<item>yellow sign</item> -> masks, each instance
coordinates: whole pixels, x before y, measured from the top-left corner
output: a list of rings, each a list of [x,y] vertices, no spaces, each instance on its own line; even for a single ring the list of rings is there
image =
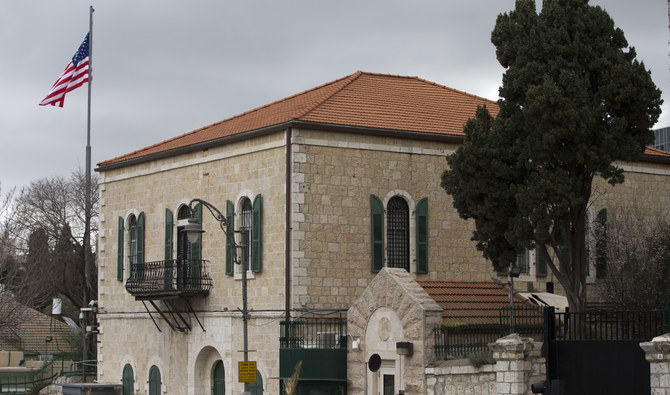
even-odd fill
[[[239,383],[245,383],[256,382],[256,374],[257,368],[256,361],[241,361],[238,362],[239,378]]]

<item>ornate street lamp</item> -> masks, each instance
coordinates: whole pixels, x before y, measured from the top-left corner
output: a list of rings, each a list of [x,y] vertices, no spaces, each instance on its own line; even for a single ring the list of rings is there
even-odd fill
[[[225,216],[214,206],[210,203],[201,199],[195,198],[190,201],[188,206],[190,211],[191,217],[187,218],[187,224],[183,227],[182,232],[185,232],[190,243],[194,243],[198,241],[199,236],[205,232],[202,226],[194,216],[195,214],[194,204],[200,204],[207,209],[218,222],[226,238],[227,244],[233,247],[232,255],[234,264],[242,264],[242,298],[243,305],[241,310],[243,322],[244,362],[248,361],[248,326],[249,312],[247,306],[247,281],[248,259],[248,242],[249,229],[245,227],[235,230],[232,235],[227,231],[228,227],[228,223]],[[238,244],[235,240],[234,233],[241,234],[242,243]],[[241,250],[242,259],[238,261],[237,249]]]

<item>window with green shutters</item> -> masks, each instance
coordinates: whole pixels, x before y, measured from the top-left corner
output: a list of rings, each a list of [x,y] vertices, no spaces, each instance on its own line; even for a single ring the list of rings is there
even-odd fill
[[[423,198],[416,204],[416,272],[420,274],[424,274],[428,273],[428,240],[429,236],[428,231],[428,198]]]
[[[546,248],[542,248],[538,245],[535,249],[536,267],[536,277],[546,277],[548,273],[548,264],[549,256],[547,255]]]
[[[384,207],[382,202],[376,195],[371,195],[370,198],[371,216],[370,220],[371,228],[371,268],[372,272],[379,272],[384,265]]]
[[[251,243],[251,263],[250,268],[252,272],[257,273],[261,272],[262,266],[262,198],[259,193],[254,199],[252,207],[252,220]]]
[[[124,225],[124,220],[122,217],[118,217],[117,250],[117,281],[123,281],[124,257],[124,234],[125,230]]]
[[[232,240],[232,236],[234,233],[234,204],[230,201],[226,201],[226,220],[227,222],[226,233],[231,236],[226,238],[226,264],[225,271],[226,275],[233,276],[234,274],[233,250],[234,246]]]
[[[379,272],[385,266],[406,268],[409,272],[409,238],[410,234],[409,221],[409,208],[405,199],[400,196],[395,196],[390,199],[386,209],[381,199],[375,195],[370,195],[371,272]],[[428,273],[429,237],[428,198],[421,198],[414,208],[415,220],[415,232],[414,236],[416,273],[421,274]]]

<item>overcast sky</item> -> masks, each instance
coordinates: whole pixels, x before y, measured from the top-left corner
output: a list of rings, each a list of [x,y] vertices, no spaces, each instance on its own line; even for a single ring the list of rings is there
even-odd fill
[[[274,0],[203,1],[127,0],[102,1],[0,0],[0,124],[0,179],[3,193],[13,186],[22,187],[37,179],[57,175],[66,176],[85,165],[86,127],[86,86],[67,94],[64,108],[38,106],[81,43],[88,29],[88,5],[95,7],[93,31],[92,165],[198,128],[358,71],[415,76],[497,101],[503,68],[498,64],[490,37],[497,15],[514,9],[514,0],[446,0],[424,1],[392,0]],[[666,101],[657,127],[670,126],[670,88],[667,0],[591,0],[607,10],[651,72]]]

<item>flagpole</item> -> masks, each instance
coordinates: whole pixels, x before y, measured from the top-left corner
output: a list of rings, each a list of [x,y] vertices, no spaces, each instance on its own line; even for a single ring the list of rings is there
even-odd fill
[[[90,279],[90,244],[91,200],[91,151],[90,140],[91,118],[91,88],[93,76],[92,68],[93,42],[93,17],[94,9],[90,5],[89,15],[88,58],[88,94],[87,117],[87,138],[86,153],[85,188],[85,218],[84,245],[84,273],[83,296],[82,306],[86,307],[88,303]],[[86,315],[84,315],[83,327],[84,331],[82,357],[82,382],[85,382],[85,368],[88,354],[86,336]]]
[[[84,246],[85,250],[84,275],[85,279],[84,288],[84,306],[88,301],[88,296],[87,289],[89,285],[90,279],[89,267],[90,261],[89,251],[90,247],[90,225],[91,203],[91,150],[90,141],[91,119],[91,92],[93,76],[93,55],[93,15],[94,9],[90,5],[89,22],[89,45],[88,85],[87,125],[86,165],[85,184],[85,225]]]

